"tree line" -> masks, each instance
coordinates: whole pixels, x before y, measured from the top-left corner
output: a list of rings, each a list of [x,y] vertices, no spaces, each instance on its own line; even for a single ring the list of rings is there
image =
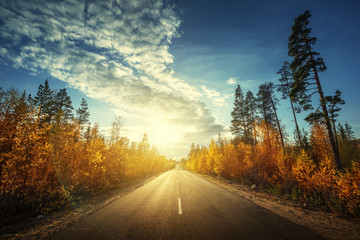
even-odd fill
[[[5,90],[0,87],[0,210],[2,217],[10,216],[22,212],[45,212],[62,207],[82,195],[108,188],[133,178],[137,178],[161,172],[174,167],[175,163],[159,153],[156,148],[149,143],[146,133],[140,142],[132,142],[122,135],[123,119],[118,117],[112,122],[111,137],[107,140],[101,135],[97,124],[90,124],[87,100],[83,99],[79,107],[75,112],[70,98],[65,88],[55,91],[51,89],[47,80],[44,84],[40,84],[36,95],[32,96],[14,89]]]
[[[307,11],[296,18],[288,44],[288,55],[293,58],[291,63],[285,61],[277,73],[281,76],[277,85],[272,82],[267,82],[260,85],[256,96],[250,91],[248,91],[245,99],[239,84],[235,93],[234,109],[232,113],[233,119],[231,129],[236,141],[242,141],[256,143],[256,131],[253,127],[256,121],[262,121],[276,128],[280,136],[281,145],[284,149],[284,144],[285,130],[278,117],[277,110],[279,101],[274,94],[276,90],[281,93],[283,99],[289,99],[293,118],[295,125],[296,139],[298,146],[306,148],[307,144],[299,127],[296,115],[302,111],[314,110],[304,120],[310,123],[323,123],[326,127],[334,161],[338,169],[342,170],[343,166],[339,152],[337,129],[342,127],[340,125],[336,126],[337,117],[341,107],[345,102],[341,97],[341,91],[336,90],[333,96],[325,96],[320,81],[319,73],[326,70],[325,64],[319,53],[313,50],[313,46],[316,42],[316,38],[309,35],[312,29],[309,26],[310,11]],[[319,103],[314,103],[311,96],[315,94],[319,94]]]
[[[284,194],[292,195],[296,198],[300,197],[339,210],[359,215],[360,191],[360,175],[359,171],[360,153],[360,141],[354,137],[354,133],[348,123],[342,124],[337,121],[341,107],[345,102],[341,97],[341,91],[336,90],[334,95],[325,96],[320,80],[320,73],[326,70],[325,62],[313,48],[317,38],[311,36],[312,30],[309,26],[310,11],[306,11],[295,19],[288,45],[288,55],[293,58],[291,62],[285,61],[278,72],[279,76],[279,83],[267,82],[260,85],[256,94],[248,90],[245,96],[239,84],[235,91],[235,97],[230,130],[233,136],[230,142],[220,137],[216,141],[212,140],[208,148],[192,145],[184,164],[188,169],[202,173],[216,175],[234,179],[250,184],[256,183],[265,189],[272,190],[276,189]],[[289,142],[284,126],[279,118],[278,113],[279,100],[275,96],[276,91],[281,94],[281,98],[289,101],[295,128],[295,143]],[[304,120],[311,124],[310,134],[299,127],[297,116],[302,111],[311,111]],[[313,94],[318,94],[318,102],[312,100]]]

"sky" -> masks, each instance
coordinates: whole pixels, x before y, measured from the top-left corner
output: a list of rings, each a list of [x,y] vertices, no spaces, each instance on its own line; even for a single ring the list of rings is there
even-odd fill
[[[268,81],[278,82],[278,72],[284,61],[291,61],[287,54],[288,39],[295,18],[306,10],[311,10],[310,26],[313,34],[318,40],[314,48],[324,60],[328,70],[319,75],[326,95],[331,95],[339,88],[346,103],[340,113],[339,122],[348,122],[352,127],[356,137],[360,137],[360,112],[357,106],[360,102],[360,45],[360,13],[360,2],[356,0],[351,1],[313,0],[309,1],[283,0],[200,1],[196,0],[119,0],[97,1],[78,0],[56,1],[32,0],[0,0],[0,87],[7,89],[12,87],[35,94],[39,85],[48,79],[52,90],[66,87],[75,108],[79,107],[82,97],[87,100],[90,112],[90,122],[99,124],[106,137],[116,116],[121,116],[124,120],[123,135],[138,142],[146,131],[151,143],[156,145],[161,153],[175,159],[186,156],[192,142],[205,146],[220,133],[227,138],[232,137],[229,131],[235,88],[239,83],[244,93],[251,90],[255,95],[259,85]],[[290,141],[293,136],[294,123],[291,118],[289,101],[281,100],[278,109],[279,118],[286,127]],[[300,126],[308,130],[308,124],[301,120],[308,114],[300,114]]]

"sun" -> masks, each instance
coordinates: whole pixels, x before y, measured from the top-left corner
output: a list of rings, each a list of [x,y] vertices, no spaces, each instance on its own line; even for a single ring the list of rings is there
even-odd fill
[[[178,126],[173,125],[168,123],[164,121],[162,121],[158,122],[152,123],[148,130],[148,134],[150,142],[157,146],[168,146],[173,145],[181,141],[182,135],[182,129]]]

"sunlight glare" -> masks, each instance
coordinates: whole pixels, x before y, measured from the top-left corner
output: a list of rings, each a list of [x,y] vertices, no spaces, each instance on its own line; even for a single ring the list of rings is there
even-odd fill
[[[151,142],[155,145],[160,146],[158,147],[172,145],[180,141],[181,140],[182,132],[180,128],[174,125],[170,124],[165,121],[157,121],[156,123],[152,123],[148,130],[148,134],[150,142]]]

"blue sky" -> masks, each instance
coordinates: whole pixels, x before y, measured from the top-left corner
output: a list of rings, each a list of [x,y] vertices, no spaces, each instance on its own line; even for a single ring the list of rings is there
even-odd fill
[[[315,48],[325,60],[328,70],[320,75],[326,96],[332,94],[339,88],[346,103],[338,118],[340,122],[348,121],[352,126],[356,136],[360,138],[360,112],[357,107],[360,102],[360,71],[358,66],[360,61],[360,16],[358,12],[360,5],[359,1],[253,1],[168,1],[156,0],[62,1],[33,0],[29,1],[10,1],[0,0],[0,86],[6,89],[12,87],[32,93],[36,93],[38,85],[48,79],[53,90],[67,87],[76,109],[83,97],[88,100],[92,122],[99,122],[105,136],[115,116],[119,115],[125,118],[124,135],[135,141],[139,140],[145,131],[162,152],[170,157],[178,158],[186,155],[191,142],[207,145],[210,139],[220,133],[229,137],[230,112],[233,106],[233,95],[236,84],[240,84],[244,92],[251,90],[256,94],[258,85],[267,81],[277,82],[277,72],[285,60],[292,60],[287,57],[287,44],[294,18],[308,9],[312,14],[310,21],[314,36],[318,38]],[[291,138],[293,127],[288,102],[280,100],[279,115]],[[300,121],[301,127],[309,128],[305,121]]]

